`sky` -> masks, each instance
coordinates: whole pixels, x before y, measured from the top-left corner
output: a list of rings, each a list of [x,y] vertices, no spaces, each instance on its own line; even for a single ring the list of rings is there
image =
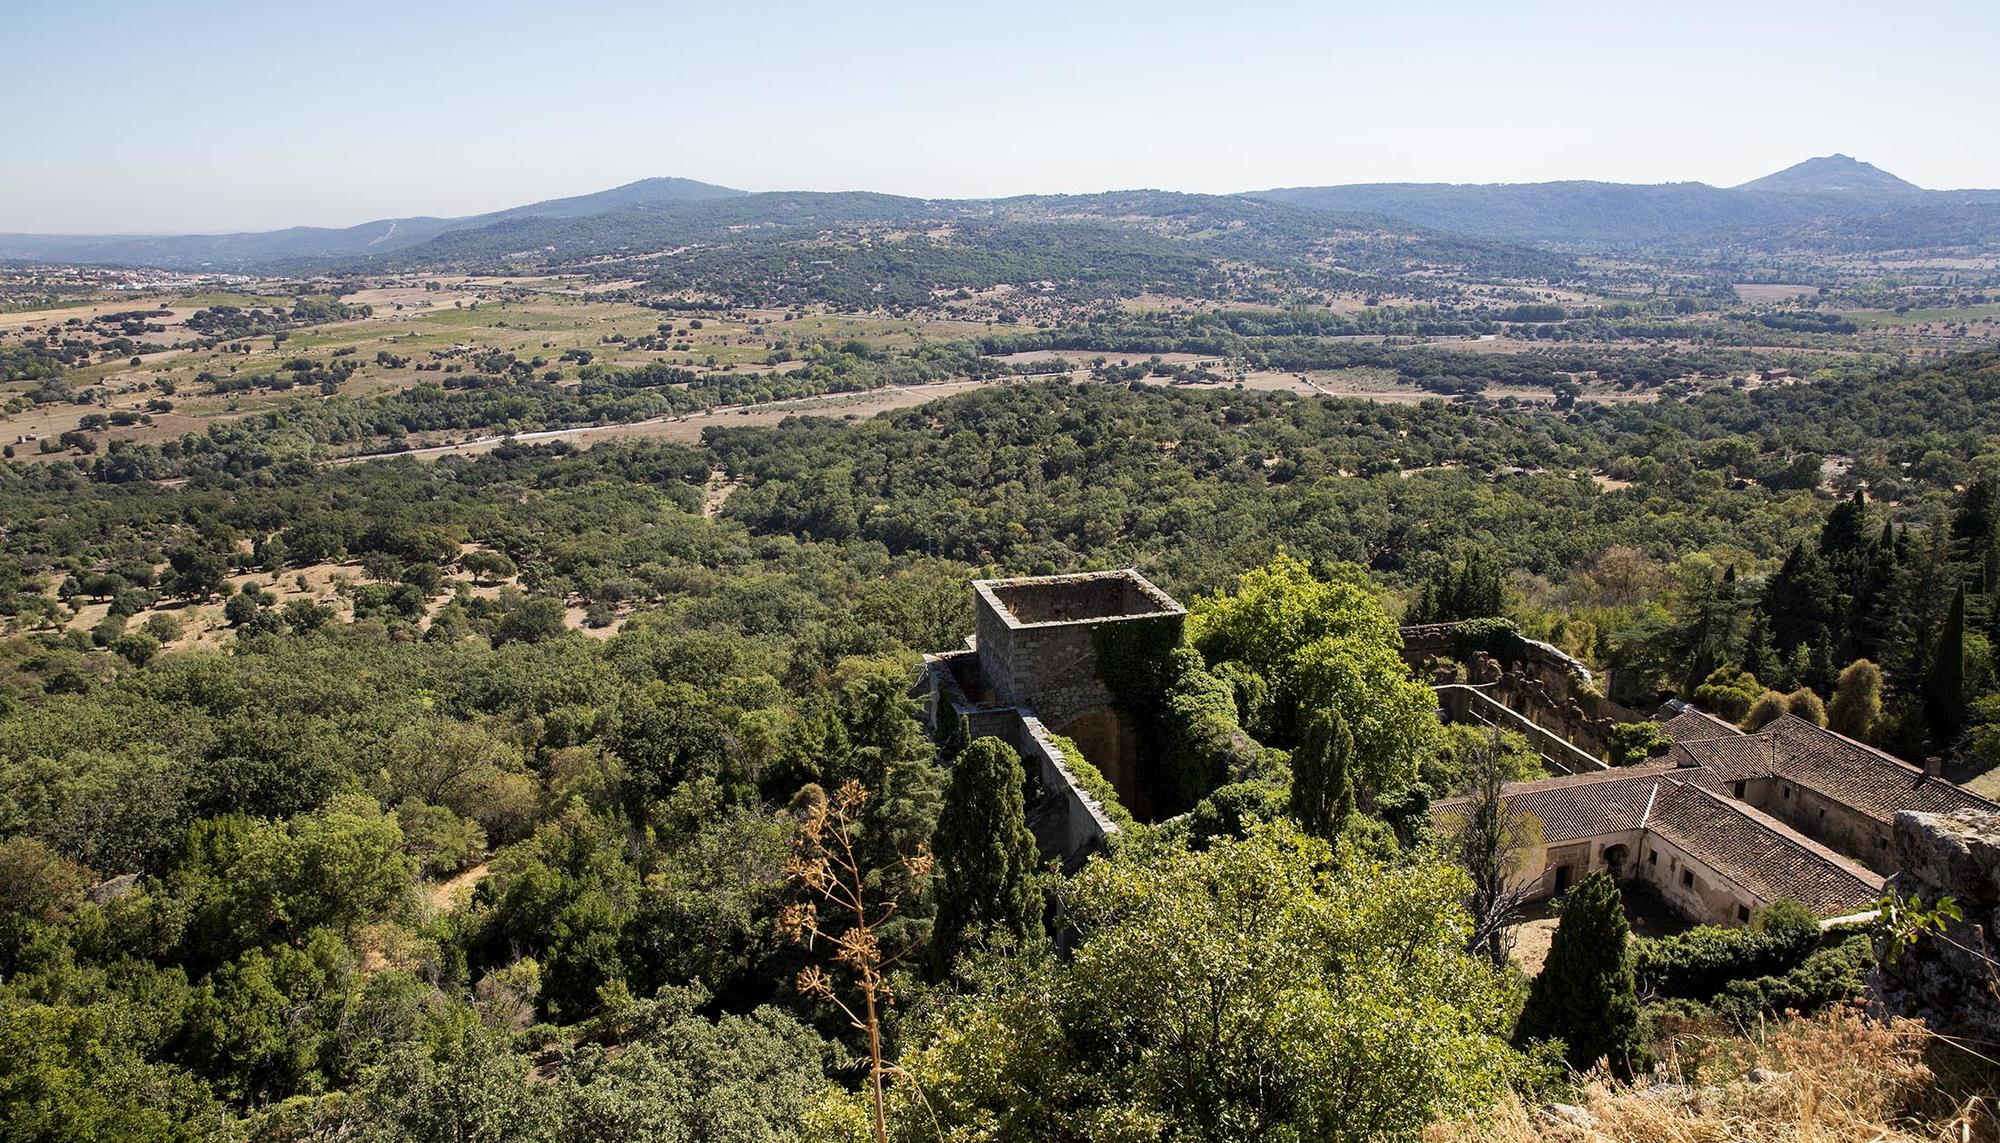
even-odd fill
[[[358,0],[333,4],[0,0],[0,233],[170,233],[352,224],[386,216],[471,214],[671,174],[752,190],[873,190],[931,198],[1150,187],[1208,193],[1366,181],[1516,182],[1571,178],[1734,185],[1814,155],[1846,152],[1926,187],[2000,187],[2000,149],[1990,142],[2000,91],[1990,80],[2000,41],[2000,6],[1986,0],[1912,2],[1419,0],[1305,3],[1233,2],[749,2]]]

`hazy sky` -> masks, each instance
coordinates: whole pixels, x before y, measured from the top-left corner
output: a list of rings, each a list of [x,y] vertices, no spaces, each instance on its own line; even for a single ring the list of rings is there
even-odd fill
[[[1210,192],[1358,181],[1527,181],[1558,178],[1738,183],[1813,155],[1845,151],[1927,187],[2000,186],[1999,108],[2000,6],[1989,0],[1902,2],[1376,0],[1370,3],[1177,2],[681,3],[606,0],[196,3],[10,0],[0,3],[0,231],[77,232],[259,229],[294,224],[344,225],[390,215],[472,213],[671,174],[751,189],[867,189],[934,197],[1151,187]]]

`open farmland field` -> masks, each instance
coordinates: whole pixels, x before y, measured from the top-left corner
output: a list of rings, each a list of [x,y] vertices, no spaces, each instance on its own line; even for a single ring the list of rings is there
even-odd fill
[[[905,352],[920,344],[996,331],[992,324],[779,310],[665,310],[592,296],[556,280],[530,283],[500,279],[436,279],[371,285],[342,295],[348,315],[219,338],[196,317],[224,307],[275,314],[288,309],[290,298],[277,294],[231,293],[142,295],[0,316],[0,348],[48,336],[117,332],[98,323],[108,314],[144,314],[132,355],[100,353],[63,374],[76,399],[57,403],[18,401],[0,417],[0,433],[25,459],[75,453],[71,448],[42,453],[36,447],[92,418],[116,421],[97,429],[104,439],[155,443],[248,415],[288,407],[308,396],[361,398],[399,393],[418,385],[452,387],[461,377],[502,356],[527,364],[526,377],[560,386],[575,386],[586,365],[615,370],[663,366],[686,371],[697,388],[703,376],[791,372],[805,363],[785,350],[810,343],[859,344],[879,353]],[[17,381],[3,388],[19,395],[37,388],[33,381]],[[99,345],[124,344],[109,335]]]

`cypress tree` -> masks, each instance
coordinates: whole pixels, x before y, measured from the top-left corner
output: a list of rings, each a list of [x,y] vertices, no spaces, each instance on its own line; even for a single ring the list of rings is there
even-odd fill
[[[1782,664],[1771,642],[1768,624],[1761,611],[1753,610],[1745,636],[1741,666],[1760,679],[1776,681],[1783,672]]]
[[[1908,557],[1900,559],[1890,598],[1894,652],[1884,665],[1897,690],[1915,696],[1926,694],[1928,678],[1942,631],[1942,617],[1952,593],[1946,589],[1953,582],[1947,539],[1943,529],[1932,528],[1927,543],[1913,546]]]
[[[1533,982],[1515,1034],[1519,1043],[1558,1038],[1565,1044],[1565,1058],[1573,1069],[1588,1070],[1602,1058],[1622,1078],[1646,1064],[1646,1051],[1639,1034],[1639,1008],[1628,926],[1617,885],[1601,870],[1582,880],[1560,900],[1560,920],[1544,968]]]
[[[1005,937],[1021,948],[1044,941],[1042,892],[1035,841],[1026,824],[1022,762],[1012,747],[998,738],[984,737],[969,744],[953,766],[932,846],[939,886],[938,913],[932,941],[933,964],[942,973],[960,948],[973,941]]]
[[[1336,844],[1356,806],[1352,779],[1353,737],[1337,712],[1330,709],[1314,711],[1308,718],[1299,744],[1292,757],[1293,776],[1289,807],[1291,814],[1309,834]]]
[[[1963,665],[1965,592],[1962,586],[1956,590],[1932,653],[1923,691],[1925,720],[1934,746],[1943,747],[1956,739],[1964,724],[1965,705]]]

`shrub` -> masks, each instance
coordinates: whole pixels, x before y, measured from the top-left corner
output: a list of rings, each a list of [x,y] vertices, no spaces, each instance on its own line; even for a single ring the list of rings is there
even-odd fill
[[[110,650],[135,666],[143,667],[157,655],[161,645],[158,639],[142,631],[120,634],[109,642]]]
[[[1609,760],[1614,767],[1640,763],[1656,755],[1665,753],[1672,742],[1656,722],[1624,723],[1614,727],[1609,737]]]
[[[395,810],[394,816],[402,831],[404,852],[416,860],[423,875],[430,877],[447,876],[461,871],[473,863],[485,850],[486,840],[484,830],[477,822],[462,818],[447,807],[428,804],[413,798],[405,801]]]
[[[178,616],[163,612],[157,612],[147,617],[143,625],[144,632],[163,644],[170,643],[179,638],[184,632],[184,623]]]
[[[1236,689],[1207,669],[1197,651],[1183,646],[1171,652],[1165,703],[1166,764],[1158,795],[1163,807],[1169,814],[1189,807],[1220,786],[1255,774],[1263,751],[1237,723]]]
[[[1819,726],[1827,726],[1828,715],[1825,705],[1816,693],[1805,687],[1801,687],[1786,696],[1786,709],[1788,713]]]
[[[1852,663],[1841,672],[1832,702],[1827,711],[1829,728],[1862,741],[1870,740],[1882,715],[1882,677],[1880,669],[1871,661],[1863,659]]]
[[[1246,781],[1225,785],[1215,790],[1196,805],[1189,818],[1189,844],[1195,848],[1204,850],[1215,839],[1222,837],[1243,838],[1250,820],[1273,822],[1287,816],[1289,792],[1283,784],[1266,781]]]
[[[1528,644],[1512,621],[1504,618],[1491,617],[1466,620],[1455,625],[1450,634],[1451,658],[1468,662],[1480,650],[1502,664],[1513,664],[1523,661],[1528,655]]]
[[[1731,663],[1712,672],[1694,691],[1692,697],[1697,705],[1730,721],[1742,721],[1762,689],[1754,675]]]
[[[1788,712],[1788,700],[1786,696],[1776,691],[1765,691],[1750,707],[1740,721],[1742,728],[1747,731],[1757,731]]]
[[[124,633],[127,622],[126,616],[115,612],[108,615],[94,627],[91,636],[94,643],[99,646],[109,646]]]
[[[1793,901],[1779,901],[1760,911],[1749,928],[1702,926],[1672,936],[1639,941],[1634,966],[1641,991],[1652,995],[1705,1001],[1722,992],[1732,982],[1786,971],[1802,963],[1817,947],[1821,936],[1817,922],[1807,908]]]
[[[1716,1013],[1744,1027],[1762,1018],[1778,1016],[1787,1011],[1809,1013],[1829,1005],[1860,996],[1866,988],[1868,975],[1875,961],[1870,939],[1865,935],[1854,935],[1834,946],[1814,951],[1796,966],[1780,975],[1766,975],[1751,979],[1730,981],[1710,1004]]]

